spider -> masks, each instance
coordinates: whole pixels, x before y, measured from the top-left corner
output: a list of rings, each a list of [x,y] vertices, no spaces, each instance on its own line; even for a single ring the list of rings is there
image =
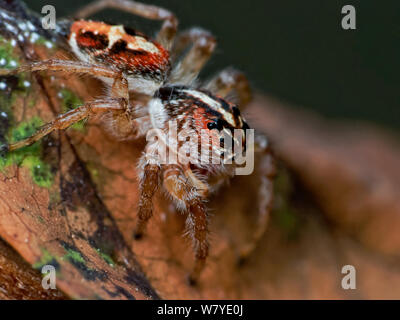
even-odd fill
[[[223,132],[230,132],[235,129],[244,131],[249,128],[235,103],[228,101],[227,97],[234,93],[243,107],[250,101],[250,92],[247,79],[240,71],[230,68],[224,70],[202,85],[197,82],[198,74],[212,54],[216,46],[216,39],[208,31],[198,28],[193,28],[176,35],[178,22],[174,14],[163,8],[127,0],[100,0],[86,6],[71,20],[62,24],[70,50],[76,56],[77,60],[63,60],[53,59],[28,63],[13,70],[0,70],[0,75],[47,70],[79,74],[88,74],[101,79],[108,91],[105,97],[95,99],[59,116],[43,126],[31,137],[2,147],[10,152],[31,144],[56,130],[66,129],[76,122],[94,115],[102,115],[103,125],[118,139],[135,139],[146,135],[149,130],[156,129],[167,133],[169,120],[176,120],[178,129],[190,128],[199,135],[201,130],[210,130],[212,139],[220,139]],[[168,142],[160,140],[156,142],[149,142],[145,152],[138,162],[140,200],[138,204],[138,220],[134,234],[136,239],[141,237],[153,212],[152,198],[160,187],[166,192],[179,209],[187,214],[187,230],[193,241],[196,262],[189,276],[190,283],[196,283],[204,267],[209,252],[207,199],[234,175],[235,164],[226,163],[203,165],[194,162],[162,163],[153,155],[154,151],[162,147],[172,150]],[[244,248],[241,255],[245,257],[252,251],[265,230],[272,204],[274,165],[268,141],[262,136],[257,136],[254,150],[259,160],[259,172],[261,179],[259,190],[258,223],[252,239]],[[164,22],[154,40],[131,28],[83,19],[106,7],[122,10],[146,18]]]

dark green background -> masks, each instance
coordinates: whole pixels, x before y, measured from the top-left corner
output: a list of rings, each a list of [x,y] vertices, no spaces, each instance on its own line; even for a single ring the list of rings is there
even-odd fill
[[[200,1],[180,0],[152,0],[151,4],[159,4],[175,12],[179,18],[181,29],[194,25],[199,25],[212,31],[219,39],[218,51],[204,73],[210,73],[229,65],[236,66],[247,73],[254,87],[273,95],[285,101],[313,109],[330,117],[362,119],[400,129],[400,0],[364,0],[356,1],[322,0],[270,0],[204,0]],[[158,25],[110,9],[95,17],[136,27],[147,33],[154,33]],[[29,7],[39,12],[44,4],[52,4],[56,7],[58,18],[70,14],[89,1],[79,0],[25,0]],[[341,8],[346,4],[353,4],[357,11],[357,30],[346,31],[341,28]]]

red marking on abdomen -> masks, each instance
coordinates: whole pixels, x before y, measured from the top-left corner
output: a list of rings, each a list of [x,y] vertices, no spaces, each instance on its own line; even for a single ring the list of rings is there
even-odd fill
[[[128,34],[123,30],[116,30],[120,37],[109,49],[109,35],[113,26],[100,22],[85,21],[81,20],[73,23],[71,27],[71,33],[75,33],[78,46],[83,50],[94,51],[95,49],[94,57],[100,61],[105,61],[122,69],[129,69],[133,71],[148,72],[154,72],[158,71],[165,72],[169,69],[169,52],[156,42],[148,39],[142,35],[132,35],[133,33]],[[143,42],[152,44],[157,48],[157,52],[147,51],[145,46],[140,47],[138,44]],[[128,48],[129,43],[137,49],[132,49]]]
[[[125,38],[121,39],[114,44],[107,54],[102,55],[102,57],[111,62],[114,62],[123,66],[126,68],[134,70],[140,70],[144,72],[150,72],[158,70],[165,71],[169,66],[169,56],[168,52],[162,46],[158,44],[153,42],[158,50],[158,53],[147,51],[143,48],[138,47],[137,49],[129,49],[127,39],[128,37],[123,37]],[[135,39],[129,39],[133,42]],[[128,38],[135,38],[130,36]]]
[[[90,31],[86,31],[85,33],[81,33],[76,36],[76,40],[79,47],[80,47],[97,50],[103,50],[107,48],[109,43],[107,37],[101,34],[97,34],[97,35]]]
[[[101,22],[90,21],[78,20],[80,21],[75,21],[71,26],[71,33],[79,34],[82,31],[90,31],[94,33],[97,32],[98,34],[102,34],[108,37],[108,34],[110,30],[111,26],[105,23]]]

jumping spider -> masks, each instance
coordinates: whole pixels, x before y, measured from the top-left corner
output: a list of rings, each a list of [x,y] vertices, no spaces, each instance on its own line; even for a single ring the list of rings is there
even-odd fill
[[[126,0],[100,0],[86,6],[76,15],[76,19],[83,19],[107,7],[123,10],[149,19],[164,21],[154,41],[137,31],[120,25],[113,25],[87,20],[74,20],[67,24],[67,43],[78,60],[60,60],[54,59],[30,63],[13,70],[0,70],[0,76],[23,72],[47,70],[92,75],[102,80],[108,89],[108,96],[90,101],[79,107],[59,116],[39,129],[35,134],[24,140],[5,146],[9,152],[31,144],[54,131],[68,128],[76,122],[96,114],[103,114],[106,127],[119,139],[143,137],[152,128],[166,131],[169,120],[177,120],[178,128],[189,127],[195,131],[219,129],[211,135],[218,139],[223,132],[239,129],[245,131],[248,127],[235,104],[227,101],[226,97],[235,92],[243,109],[251,97],[245,76],[234,69],[225,69],[201,87],[195,84],[198,74],[210,57],[216,45],[216,39],[208,32],[199,28],[193,28],[176,35],[178,22],[174,14],[162,8]],[[138,220],[134,237],[140,238],[152,213],[152,198],[160,184],[179,209],[187,213],[187,229],[192,238],[196,258],[194,268],[190,275],[190,281],[195,283],[204,267],[209,248],[208,237],[208,217],[205,202],[211,193],[216,192],[219,187],[233,176],[235,164],[224,164],[201,166],[195,163],[161,164],[145,153],[139,161],[138,169],[140,180],[140,199],[138,207]],[[272,181],[274,173],[273,161],[266,138],[257,137],[255,151],[258,155],[261,180],[259,190],[258,223],[251,242],[246,245],[241,255],[248,255],[263,234],[267,224],[272,201]],[[144,97],[141,102],[135,102],[132,97]]]

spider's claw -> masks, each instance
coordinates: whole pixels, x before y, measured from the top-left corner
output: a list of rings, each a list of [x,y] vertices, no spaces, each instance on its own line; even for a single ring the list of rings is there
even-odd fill
[[[248,244],[239,250],[237,258],[237,265],[240,267],[247,263],[249,259],[250,255],[254,248],[254,246],[250,244]]]
[[[188,281],[189,285],[194,286],[198,285],[199,279],[203,269],[204,269],[205,263],[205,259],[206,258],[202,259],[197,258],[193,269],[192,271],[187,278],[188,278]]]
[[[239,256],[238,257],[236,263],[238,267],[241,267],[245,265],[248,260],[248,257],[246,256],[241,255]]]
[[[188,285],[193,287],[198,285],[198,280],[197,278],[192,275],[194,274],[191,274],[187,276],[187,283],[190,284]]]
[[[137,240],[142,239],[145,234],[147,224],[147,220],[138,219],[136,226],[133,233],[134,239]]]

